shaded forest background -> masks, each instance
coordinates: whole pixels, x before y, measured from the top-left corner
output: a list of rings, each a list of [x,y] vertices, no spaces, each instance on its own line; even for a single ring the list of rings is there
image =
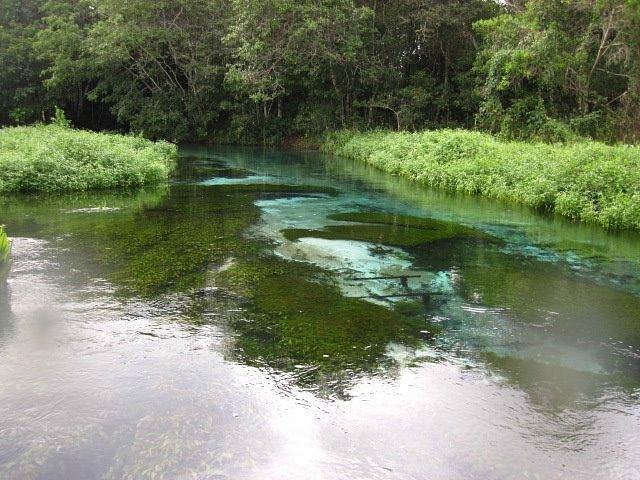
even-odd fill
[[[560,141],[588,137],[608,142],[640,140],[640,0],[523,0],[499,3],[491,0],[63,0],[0,0],[0,125],[16,125],[48,120],[59,105],[77,127],[137,132],[154,139],[240,143],[277,143],[289,139],[318,136],[326,131],[344,128],[387,128],[413,131],[441,127],[476,128],[509,138]]]

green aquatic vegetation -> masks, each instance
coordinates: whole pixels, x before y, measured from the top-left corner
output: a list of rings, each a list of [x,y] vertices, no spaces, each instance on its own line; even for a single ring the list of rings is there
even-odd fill
[[[431,219],[375,212],[356,212],[333,214],[327,218],[334,220],[352,222],[346,225],[330,225],[321,230],[299,229],[286,229],[281,232],[290,242],[305,237],[321,238],[332,240],[353,240],[400,247],[415,247],[439,240],[468,237],[490,237],[479,231],[452,223]]]
[[[545,326],[545,331],[553,333],[556,338],[578,338],[592,343],[603,338],[619,340],[625,345],[634,345],[640,343],[640,324],[635,320],[640,309],[640,298],[609,287],[568,275],[563,266],[545,262],[528,262],[526,272],[522,268],[522,259],[495,251],[485,250],[478,254],[478,261],[462,266],[459,273],[464,280],[459,293],[470,302],[475,297],[480,298],[484,306],[506,308],[524,324]],[[545,305],[543,310],[535,305]],[[567,298],[573,299],[571,303],[566,302]]]
[[[223,167],[212,169],[213,176],[218,177],[239,179],[240,178],[246,178],[252,175],[253,173],[252,171],[245,169],[241,168]]]
[[[177,147],[167,142],[154,142],[138,137],[76,130],[58,125],[37,125],[39,126],[7,128],[0,129],[0,193],[15,192],[48,192],[77,191],[93,189],[128,188],[160,183],[167,180],[177,158]]]
[[[337,195],[338,190],[330,187],[317,186],[311,185],[295,185],[259,183],[252,183],[250,184],[238,184],[216,185],[216,188],[221,192],[253,194],[260,195],[260,194],[267,195],[275,194],[278,195],[316,195],[320,194],[331,195]]]
[[[207,268],[210,263],[222,260],[231,252],[236,253],[246,245],[239,237],[239,232],[258,218],[259,211],[253,205],[253,197],[246,195],[222,195],[213,188],[177,185],[170,188],[162,187],[128,196],[122,194],[92,193],[48,197],[4,198],[1,202],[3,209],[0,220],[11,226],[18,234],[45,239],[78,271],[107,279],[114,284],[120,294],[150,297],[169,291],[180,292],[203,286]]]
[[[354,225],[330,225],[321,230],[305,229],[286,229],[282,231],[285,238],[292,241],[307,237],[331,240],[352,240],[401,247],[414,247],[450,237],[441,232],[437,232],[409,227],[378,225],[358,224]]]
[[[448,222],[426,217],[417,217],[406,215],[383,213],[385,212],[347,212],[331,214],[327,217],[332,220],[394,226],[410,228],[414,228],[427,231],[438,232],[439,235],[454,236],[461,236],[490,238],[491,236],[479,230],[467,227],[452,222]]]
[[[3,227],[0,225],[0,280],[6,275],[10,264],[10,253],[11,245],[7,235]]]
[[[267,364],[272,367],[296,373],[298,383],[317,385],[320,381],[342,383],[344,373],[374,373],[387,361],[392,361],[384,355],[389,342],[400,342],[407,345],[416,345],[428,327],[421,309],[406,309],[406,314],[358,299],[343,296],[329,273],[311,264],[284,260],[273,256],[256,256],[243,259],[216,277],[217,283],[244,297],[243,313],[231,322],[237,333],[237,350],[246,362],[257,364]]]
[[[52,246],[59,247],[62,255],[68,250],[70,263],[79,262],[78,270],[91,270],[115,284],[121,294],[151,297],[168,291],[181,292],[203,287],[209,265],[224,262],[229,256],[243,256],[258,249],[259,245],[242,237],[241,233],[258,220],[260,213],[254,203],[259,194],[286,195],[296,192],[308,194],[316,192],[327,193],[327,189],[308,186],[234,185],[210,186],[184,185],[162,186],[132,195],[115,192],[83,192],[61,195],[0,197],[0,222],[11,225],[12,231],[49,240]]]
[[[192,186],[172,188],[168,197],[158,206],[141,212],[134,220],[119,227],[120,242],[117,248],[100,252],[104,261],[117,267],[111,277],[113,281],[128,288],[135,293],[149,296],[168,291],[184,291],[203,286],[208,266],[213,263],[220,263],[230,256],[246,254],[253,246],[242,239],[240,233],[259,218],[259,211],[253,204],[253,198],[247,194],[225,195],[215,188],[200,188]]]
[[[608,146],[600,143],[587,141],[564,145],[501,141],[490,135],[477,132],[460,130],[441,130],[415,133],[399,132],[377,132],[361,133],[345,131],[327,135],[323,147],[323,151],[368,163],[387,172],[409,178],[425,185],[446,190],[479,195],[521,204],[576,220],[595,224],[612,229],[629,229],[640,230],[640,148],[632,146]]]
[[[576,254],[580,259],[606,261],[607,259],[607,249],[602,245],[586,242],[582,242],[564,239],[554,242],[541,243],[540,247],[564,254]]]
[[[253,174],[250,170],[239,168],[229,167],[222,162],[214,159],[208,159],[204,160],[198,157],[190,156],[183,156],[172,176],[178,180],[185,180],[191,182],[198,182],[216,177],[231,178],[246,178]]]

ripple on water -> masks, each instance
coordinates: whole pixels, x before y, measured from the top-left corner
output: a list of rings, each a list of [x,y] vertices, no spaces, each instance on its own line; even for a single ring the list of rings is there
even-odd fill
[[[475,479],[558,478],[632,478],[640,468],[638,354],[632,319],[637,318],[636,299],[603,278],[613,270],[606,249],[587,258],[570,245],[563,251],[556,243],[533,242],[526,228],[532,217],[516,222],[500,207],[480,209],[471,201],[459,201],[395,186],[396,181],[344,164],[291,156],[231,153],[200,161],[192,179],[203,181],[212,169],[228,178],[208,186],[186,187],[190,172],[164,197],[96,202],[73,200],[66,213],[25,215],[19,204],[12,223],[48,241],[19,236],[14,245],[14,265],[7,288],[0,286],[0,473],[2,478],[283,478]],[[389,245],[389,238],[319,238],[310,234],[290,242],[280,231],[291,228],[319,231],[355,223],[344,214],[370,213],[455,219],[467,225],[488,225],[487,215],[498,210],[513,233],[496,233],[506,244],[482,238],[442,239],[436,243]],[[302,177],[343,192],[313,191],[312,187],[254,197],[256,182],[297,184]],[[344,296],[385,295],[404,290],[440,292],[426,303],[385,299],[372,306]],[[147,266],[159,260],[153,253],[170,250],[177,277],[196,275],[185,286]],[[397,280],[353,280],[360,277],[411,275],[405,287]],[[102,216],[92,205],[118,205],[120,210]],[[239,295],[224,294],[223,279],[240,289]],[[239,245],[221,240],[239,234],[247,235]],[[110,241],[110,234],[126,234],[127,242]],[[92,252],[91,266],[77,261]],[[562,263],[589,267],[575,272]],[[89,229],[78,228],[79,222],[92,222]],[[417,226],[397,225],[394,232]],[[73,242],[64,236],[74,227]],[[134,287],[124,293],[120,282]],[[208,274],[198,269],[211,263]],[[244,190],[229,187],[244,182]]]

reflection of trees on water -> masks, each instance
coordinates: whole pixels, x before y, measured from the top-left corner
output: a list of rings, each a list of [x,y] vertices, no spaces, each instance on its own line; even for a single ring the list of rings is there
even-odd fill
[[[637,345],[640,340],[640,328],[637,322],[630,321],[640,310],[640,299],[609,287],[574,276],[564,265],[540,261],[504,252],[490,244],[468,244],[457,246],[448,244],[437,250],[417,252],[416,265],[450,272],[456,280],[453,293],[432,312],[441,319],[442,331],[435,344],[450,355],[469,360],[528,394],[533,403],[547,409],[571,407],[580,399],[595,401],[611,389],[630,393],[640,382],[638,362],[632,353],[618,346]]]
[[[608,337],[623,338],[628,346],[640,343],[638,324],[627,321],[640,311],[639,299],[570,276],[559,266],[504,252],[496,240],[468,227],[421,218],[377,212],[341,212],[326,220],[339,224],[316,230],[284,230],[284,235],[292,241],[308,236],[331,240],[360,241],[401,247],[412,255],[415,269],[444,274],[436,277],[445,283],[432,286],[434,290],[452,292],[430,299],[428,306],[410,299],[392,311],[363,300],[345,298],[329,273],[315,266],[264,256],[271,246],[241,234],[261,217],[255,199],[336,193],[321,187],[260,184],[201,186],[181,184],[135,194],[89,193],[17,200],[0,199],[1,221],[23,236],[57,241],[65,261],[94,278],[107,278],[121,293],[150,298],[169,292],[185,292],[205,287],[210,265],[223,265],[228,258],[238,259],[227,271],[214,274],[221,287],[225,276],[231,290],[240,290],[242,311],[227,323],[233,333],[237,361],[271,368],[292,377],[296,383],[330,395],[341,394],[361,375],[392,375],[394,364],[388,346],[421,347],[423,339],[436,337],[434,342],[447,355],[472,360],[526,392],[547,391],[561,399],[583,394],[596,384],[590,395],[597,395],[603,384],[619,385],[639,377],[637,372],[628,375],[629,356],[616,356],[597,342]],[[177,177],[186,181],[214,176],[242,177],[251,173],[241,168],[230,169],[220,162],[207,160],[187,164]],[[626,377],[587,372],[574,368],[585,359],[578,356],[572,364],[570,355],[590,350],[599,356],[595,359],[608,372],[624,372]],[[12,330],[8,287],[0,284],[0,340]],[[560,314],[545,326],[543,307]],[[599,348],[566,348],[580,339]],[[486,313],[464,311],[465,306],[487,308]],[[558,362],[549,351],[554,348],[564,362]],[[201,315],[202,321],[212,321],[217,315]],[[504,309],[505,314],[493,315],[492,309]],[[425,318],[438,317],[432,326]]]
[[[10,293],[8,283],[5,279],[0,279],[0,350],[7,341],[7,339],[13,332],[13,317],[10,302]]]

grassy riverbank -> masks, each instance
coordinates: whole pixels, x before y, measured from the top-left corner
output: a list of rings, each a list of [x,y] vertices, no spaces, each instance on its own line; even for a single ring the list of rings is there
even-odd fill
[[[0,129],[0,193],[44,191],[51,192],[114,188],[126,188],[161,182],[167,178],[177,156],[177,147],[167,142],[153,142],[137,137],[84,131],[56,125],[41,125]]]
[[[594,141],[563,145],[501,141],[491,135],[463,130],[440,130],[416,133],[380,132],[361,133],[346,131],[336,132],[326,136],[322,148],[326,152],[362,161],[388,172],[406,177],[428,186],[470,194],[476,194],[530,206],[540,210],[613,229],[625,229],[640,230],[640,148],[632,146],[608,146]]]

